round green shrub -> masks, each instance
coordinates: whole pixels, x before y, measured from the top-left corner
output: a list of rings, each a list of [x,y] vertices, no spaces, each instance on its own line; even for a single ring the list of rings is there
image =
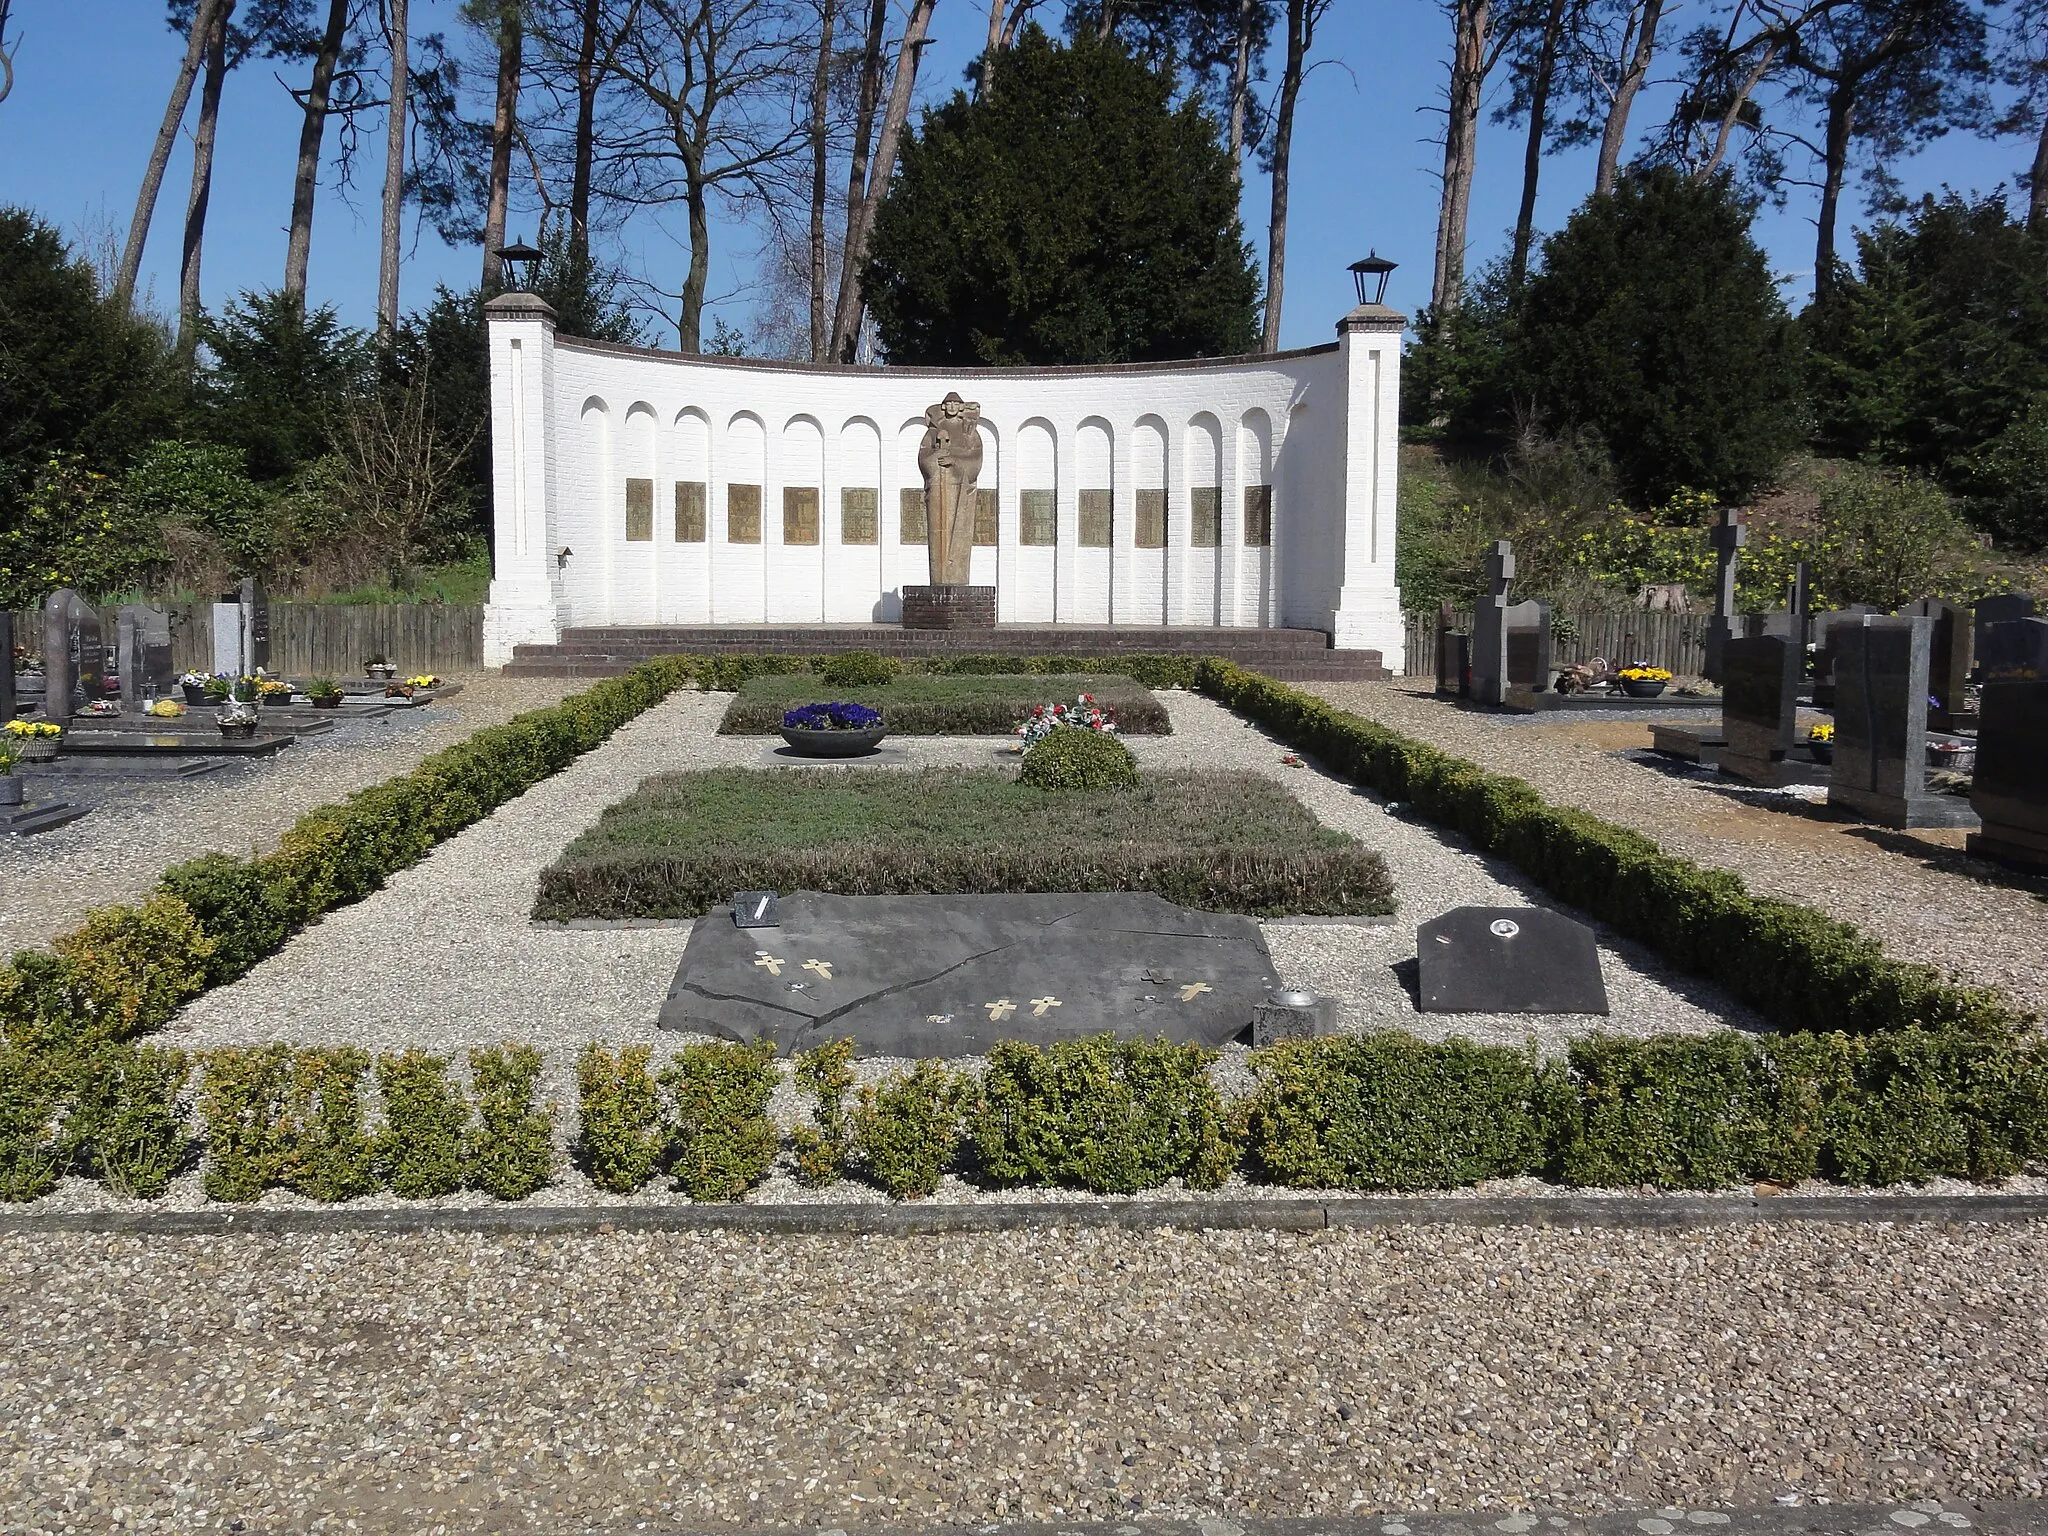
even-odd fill
[[[1019,782],[1043,789],[1089,789],[1133,787],[1140,781],[1136,761],[1128,747],[1116,736],[1071,726],[1061,726],[1052,731],[1024,753]]]
[[[857,650],[841,653],[830,658],[821,669],[821,678],[828,684],[838,687],[866,687],[883,686],[894,680],[902,670],[901,663],[872,651]]]

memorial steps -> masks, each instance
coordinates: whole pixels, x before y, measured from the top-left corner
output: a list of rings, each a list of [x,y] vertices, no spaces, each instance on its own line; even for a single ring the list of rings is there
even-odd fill
[[[617,675],[652,657],[675,654],[810,654],[865,650],[904,659],[967,653],[1021,655],[1185,654],[1220,657],[1282,681],[1378,681],[1391,677],[1378,650],[1331,648],[1328,634],[1316,630],[1173,626],[1066,626],[1007,624],[980,630],[908,630],[895,625],[812,625],[609,626],[565,629],[557,645],[519,644],[504,674],[531,677],[601,677]]]

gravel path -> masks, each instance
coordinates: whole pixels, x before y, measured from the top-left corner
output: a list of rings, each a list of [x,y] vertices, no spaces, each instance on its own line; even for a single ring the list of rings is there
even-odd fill
[[[1807,1226],[1681,1233],[1437,1228],[1317,1234],[1041,1232],[911,1240],[616,1234],[543,1240],[462,1236],[176,1239],[13,1237],[0,1246],[0,1528],[9,1531],[533,1531],[927,1525],[1179,1515],[1312,1516],[1385,1509],[1601,1508],[1865,1500],[2040,1498],[2048,1470],[2048,1227]]]
[[[1962,853],[1962,832],[1939,830],[1901,832],[1830,818],[1826,810],[1793,796],[1747,797],[1679,779],[1619,754],[1649,745],[1648,723],[1638,714],[1503,716],[1441,702],[1406,680],[1390,683],[1304,685],[1330,701],[1484,766],[1524,778],[1553,801],[1575,805],[1651,836],[1670,852],[1740,873],[1753,890],[1813,905],[1876,936],[1895,957],[1928,961],[1971,983],[2000,988],[2024,1007],[2048,1012],[2048,884],[2028,883]]]
[[[134,778],[107,785],[107,797],[84,820],[29,838],[0,837],[0,954],[43,943],[71,929],[92,907],[144,898],[169,866],[207,852],[267,850],[306,812],[409,770],[433,752],[525,710],[545,707],[586,685],[575,680],[506,678],[494,673],[449,677],[463,689],[446,703],[392,713],[379,720],[343,723],[335,734],[302,738],[272,758],[236,760],[221,771],[192,779]]]

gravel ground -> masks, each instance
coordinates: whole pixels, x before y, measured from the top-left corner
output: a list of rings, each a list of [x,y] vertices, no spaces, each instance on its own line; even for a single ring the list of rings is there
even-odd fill
[[[1424,1229],[1313,1234],[1052,1231],[922,1239],[761,1238],[730,1234],[149,1239],[13,1235],[0,1249],[0,1530],[535,1531],[921,1525],[1166,1516],[1329,1516],[1380,1509],[1565,1509],[1866,1500],[2039,1498],[2048,1466],[2048,1227],[1800,1226],[1696,1232]]]
[[[1902,832],[1832,818],[1824,807],[1795,795],[1752,796],[1673,777],[1622,755],[1649,746],[1648,721],[1640,714],[1504,716],[1439,701],[1406,678],[1392,683],[1304,685],[1330,701],[1489,768],[1519,776],[1548,796],[1644,832],[1672,852],[1741,874],[1753,890],[1807,903],[1874,934],[1898,957],[1925,960],[1971,983],[2000,988],[2024,1007],[2048,1012],[2048,882],[2029,882],[1962,852],[1963,832],[1931,829]],[[1671,716],[1692,723],[1713,723],[1712,713]]]
[[[272,758],[238,760],[219,772],[188,780],[140,777],[94,783],[106,786],[104,800],[87,817],[64,828],[28,838],[0,837],[0,954],[45,942],[71,929],[93,907],[146,897],[167,867],[206,852],[268,850],[305,812],[409,770],[429,754],[525,710],[547,706],[585,685],[574,680],[507,678],[494,673],[448,677],[463,690],[446,703],[392,713],[380,720],[343,723],[337,733],[300,739]]]

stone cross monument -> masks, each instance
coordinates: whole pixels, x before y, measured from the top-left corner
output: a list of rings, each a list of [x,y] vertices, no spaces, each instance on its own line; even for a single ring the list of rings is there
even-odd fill
[[[1499,540],[1486,560],[1487,590],[1476,599],[1471,654],[1472,696],[1481,703],[1496,705],[1503,703],[1508,678],[1506,610],[1509,606],[1508,589],[1517,571],[1511,541]]]
[[[1723,646],[1733,633],[1739,552],[1747,544],[1747,530],[1736,509],[1724,508],[1711,536],[1718,562],[1715,593],[1715,610],[1707,631],[1705,646],[1705,676],[1717,685],[1722,681],[1721,655]]]

